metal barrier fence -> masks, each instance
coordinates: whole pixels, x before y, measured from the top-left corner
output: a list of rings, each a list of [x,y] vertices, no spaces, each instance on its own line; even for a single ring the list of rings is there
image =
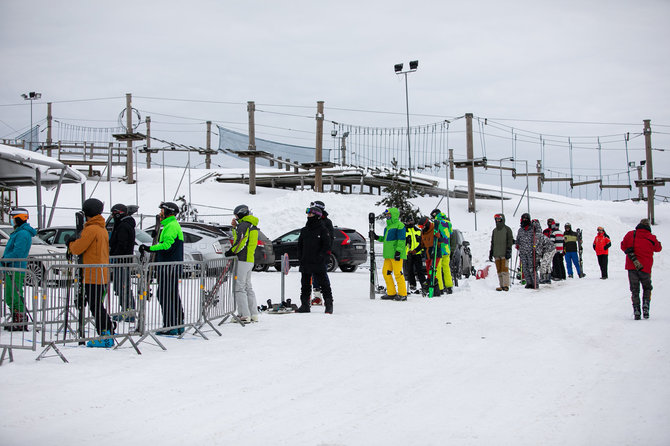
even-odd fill
[[[35,351],[38,342],[44,349],[36,359],[43,359],[51,350],[64,361],[68,362],[56,345],[74,343],[119,348],[128,340],[137,353],[141,354],[138,345],[150,337],[161,349],[167,350],[156,335],[167,335],[181,338],[192,329],[194,333],[207,340],[205,326],[222,336],[212,322],[221,319],[220,325],[234,314],[233,278],[237,260],[232,257],[200,262],[141,263],[136,256],[111,257],[109,264],[83,265],[61,259],[55,262],[50,258],[36,263],[40,268],[1,268],[4,284],[14,274],[24,274],[23,291],[30,316],[26,332],[9,331],[10,327],[19,326],[8,313],[13,311],[12,295],[2,290],[2,315],[0,345],[3,349],[0,366],[7,350],[12,361],[11,348],[29,348]],[[38,269],[43,273],[39,280],[34,273]]]
[[[39,304],[39,289],[36,285],[37,280],[33,272],[23,268],[8,267],[0,265],[0,295],[4,304],[0,310],[0,347],[2,351],[0,358],[0,366],[4,361],[5,357],[8,353],[10,362],[13,361],[12,349],[26,349],[35,351],[37,345],[36,338],[37,330],[36,315]]]

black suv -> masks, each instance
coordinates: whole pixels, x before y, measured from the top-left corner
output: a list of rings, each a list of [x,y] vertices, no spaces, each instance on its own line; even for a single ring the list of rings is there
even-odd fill
[[[347,228],[334,227],[334,238],[330,255],[328,260],[327,271],[332,272],[338,267],[344,272],[354,272],[360,264],[364,263],[367,259],[366,239],[360,234],[353,229]],[[281,269],[281,259],[284,253],[289,254],[289,261],[292,266],[300,265],[297,256],[297,242],[302,228],[291,231],[271,241],[275,256],[274,266],[279,272]]]

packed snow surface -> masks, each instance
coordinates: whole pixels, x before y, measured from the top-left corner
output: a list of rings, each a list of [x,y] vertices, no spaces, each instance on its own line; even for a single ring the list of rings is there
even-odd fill
[[[147,343],[140,344],[141,356],[126,345],[119,350],[89,349],[72,344],[61,348],[69,365],[54,356],[35,362],[38,352],[14,350],[14,362],[0,366],[0,443],[4,445],[173,445],[180,444],[297,445],[670,445],[670,303],[667,295],[669,262],[665,250],[655,255],[651,319],[634,321],[620,241],[647,213],[646,203],[585,201],[532,192],[529,211],[544,224],[549,217],[584,230],[584,266],[587,276],[528,290],[516,282],[509,292],[496,292],[497,280],[494,270],[485,280],[463,279],[453,295],[429,299],[412,294],[405,303],[369,299],[369,270],[365,265],[353,273],[331,272],[335,314],[327,316],[319,306],[309,314],[262,315],[259,323],[249,325],[223,324],[221,338],[210,332],[210,341],[194,336],[161,339],[168,351]],[[204,205],[231,209],[245,202],[260,219],[260,227],[271,239],[305,224],[305,208],[316,198],[324,201],[335,225],[353,227],[367,237],[367,212],[383,212],[379,196],[326,194],[261,188],[252,197],[246,185],[226,185],[208,181],[191,186],[190,196],[201,214],[216,213]],[[477,214],[467,213],[467,200],[442,200],[440,207],[471,243],[475,267],[484,268],[487,260],[494,213],[501,212],[501,201],[477,200]],[[85,191],[106,202],[106,211],[116,202],[135,203],[138,196],[141,213],[154,214],[164,194],[161,169],[139,171],[139,186],[89,181]],[[609,262],[609,280],[601,280],[592,243],[597,225],[605,227],[613,242]],[[280,274],[273,269],[252,275],[259,303],[280,300]],[[509,190],[504,209],[508,223],[516,235],[520,215],[529,206],[519,191]],[[666,248],[670,243],[670,205],[657,202],[654,232]],[[81,195],[79,186],[66,186],[58,206],[78,208]],[[299,272],[293,268],[287,277],[286,294],[297,302],[299,294]],[[167,200],[174,196],[184,171],[166,171]],[[439,197],[421,197],[412,201],[426,215],[438,204]],[[21,206],[34,203],[34,189],[25,188],[18,193]],[[53,224],[72,224],[72,210],[57,212]],[[44,192],[44,203],[51,203],[54,191]],[[185,180],[177,194],[189,196]],[[209,219],[228,223],[230,216]]]

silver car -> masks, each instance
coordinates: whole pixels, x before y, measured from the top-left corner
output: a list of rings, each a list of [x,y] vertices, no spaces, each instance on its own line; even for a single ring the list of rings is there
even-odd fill
[[[63,246],[53,246],[46,243],[37,236],[32,237],[32,243],[28,258],[27,268],[32,271],[39,283],[41,283],[45,273],[48,260],[63,260],[67,249]],[[14,229],[11,225],[0,224],[0,257],[4,254],[5,248],[10,236]]]

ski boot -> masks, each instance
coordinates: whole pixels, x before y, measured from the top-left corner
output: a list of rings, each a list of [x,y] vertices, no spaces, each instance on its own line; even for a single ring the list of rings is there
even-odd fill
[[[634,309],[634,319],[636,320],[640,320],[641,318],[641,313],[640,308],[639,306],[635,306]]]
[[[642,314],[644,319],[649,319],[649,315],[650,299],[643,299]]]
[[[108,338],[108,339],[88,341],[87,343],[87,347],[92,348],[110,348],[114,346],[114,342],[113,338]],[[111,334],[109,330],[107,330],[102,333],[103,336],[110,336]]]
[[[26,313],[14,312],[12,318],[12,325],[5,326],[4,329],[7,331],[28,331],[27,325],[25,324],[28,320]]]
[[[323,301],[322,296],[320,289],[314,289],[313,292],[314,296],[311,301],[311,305],[319,305],[317,306],[323,305]]]
[[[392,295],[386,294],[380,297],[382,298],[380,299],[385,300],[395,300],[395,299],[397,296],[397,294]]]
[[[396,301],[405,301],[407,300],[407,296],[397,295],[395,298]]]

